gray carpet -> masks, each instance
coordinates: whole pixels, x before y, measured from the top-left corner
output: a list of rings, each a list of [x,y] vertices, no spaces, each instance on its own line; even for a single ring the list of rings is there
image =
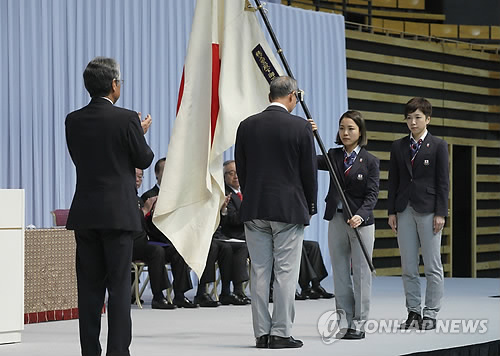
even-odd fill
[[[500,285],[498,279],[445,279],[445,296],[439,318],[443,321],[449,321],[453,319],[476,320],[484,319],[487,332],[468,333],[458,330],[448,333],[436,330],[423,332],[405,332],[397,331],[369,332],[364,340],[342,340],[327,344],[323,343],[318,332],[318,320],[323,313],[334,309],[334,300],[296,301],[296,318],[293,330],[293,336],[304,341],[304,348],[293,350],[267,350],[255,349],[251,320],[251,306],[222,306],[213,309],[203,308],[192,310],[151,310],[150,305],[150,295],[145,296],[145,309],[132,308],[133,334],[131,352],[132,356],[181,355],[239,355],[286,354],[315,356],[324,355],[385,355],[397,355],[480,343],[500,339],[500,300],[488,296],[500,294]],[[78,320],[71,320],[25,325],[21,344],[0,345],[0,356],[60,356],[79,355]],[[373,286],[371,317],[375,322],[384,319],[404,319],[406,315],[401,279],[397,277],[375,277]],[[105,351],[106,327],[106,316],[102,317],[102,342]],[[330,279],[323,284],[332,291]]]

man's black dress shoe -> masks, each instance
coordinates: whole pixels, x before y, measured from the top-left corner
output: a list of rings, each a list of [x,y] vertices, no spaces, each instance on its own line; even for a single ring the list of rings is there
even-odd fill
[[[151,305],[152,309],[161,309],[165,310],[170,309],[175,309],[178,307],[175,305],[170,303],[164,298],[158,300],[157,299],[153,299]]]
[[[299,348],[303,346],[303,342],[301,340],[297,340],[292,337],[293,336],[287,337],[283,337],[271,335],[269,339],[269,348],[272,349],[293,348]]]
[[[410,329],[408,328],[420,329],[422,321],[421,315],[415,312],[411,311],[410,311],[407,319],[402,325],[401,323],[400,329]]]
[[[222,305],[231,305],[229,304],[238,305],[244,305],[248,304],[243,300],[234,294],[233,293],[229,293],[231,294],[225,295],[222,294],[219,296],[219,300]]]
[[[365,332],[350,328],[346,329],[342,329],[336,336],[337,339],[352,340],[357,340],[365,338]]]
[[[251,304],[251,299],[243,293],[234,293],[238,298],[242,300],[247,304]]]
[[[321,296],[317,291],[309,287],[303,290],[302,291],[301,295],[307,299],[319,299]]]
[[[197,304],[201,307],[217,307],[219,306],[219,302],[212,300],[208,294],[206,293],[204,293],[200,296],[195,296],[194,301],[195,304]]]
[[[436,328],[436,319],[424,316],[421,322],[421,330],[432,330]]]
[[[269,346],[269,334],[267,334],[256,338],[256,347],[259,348],[268,348]]]
[[[301,293],[298,293],[296,290],[295,295],[295,300],[306,300],[307,298],[307,296],[306,296]]]
[[[197,308],[198,306],[198,305],[190,301],[185,297],[181,299],[178,299],[174,298],[173,302],[177,307],[182,308]]]
[[[312,290],[314,291],[318,294],[319,294],[321,298],[327,299],[331,299],[334,298],[334,294],[328,292],[321,286],[319,286],[315,288],[313,286]]]

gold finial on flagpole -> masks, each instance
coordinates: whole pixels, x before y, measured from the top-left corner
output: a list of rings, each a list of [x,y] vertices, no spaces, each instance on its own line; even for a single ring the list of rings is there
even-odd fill
[[[259,10],[260,9],[262,9],[267,12],[267,11],[268,10],[263,7],[267,4],[264,2],[260,3],[257,7],[255,7],[251,4],[249,0],[245,0],[245,6],[244,10],[246,11],[250,11],[255,12]]]
[[[258,10],[251,4],[249,0],[245,0],[244,12],[245,11],[250,11],[254,12]]]

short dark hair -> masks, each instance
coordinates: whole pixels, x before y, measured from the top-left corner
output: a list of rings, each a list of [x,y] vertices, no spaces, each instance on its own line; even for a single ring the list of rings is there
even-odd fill
[[[111,93],[113,80],[120,80],[120,70],[118,62],[114,58],[97,57],[88,63],[88,64],[83,74],[84,84],[91,97],[103,97]]]
[[[274,99],[282,98],[288,95],[294,91],[298,90],[297,81],[289,76],[279,76],[272,80],[270,86],[270,92],[269,96],[271,100],[276,100]]]
[[[426,117],[426,118],[431,116],[432,112],[432,106],[430,102],[426,99],[422,97],[417,97],[413,98],[406,104],[404,114],[404,118],[406,119],[408,115],[418,110],[422,111],[422,112]]]
[[[166,157],[164,157],[160,159],[155,163],[154,172],[155,170],[155,175],[157,175],[158,174],[160,170],[160,166],[161,162],[165,162],[166,161]]]
[[[349,118],[353,120],[358,127],[360,132],[360,136],[358,140],[358,144],[361,148],[367,145],[368,141],[366,133],[366,128],[365,121],[360,112],[352,110],[349,110],[342,115],[339,120],[339,127],[343,118]],[[340,136],[339,132],[337,133],[335,144],[343,145]]]

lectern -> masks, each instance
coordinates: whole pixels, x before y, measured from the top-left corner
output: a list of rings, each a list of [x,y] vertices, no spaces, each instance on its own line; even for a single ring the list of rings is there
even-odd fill
[[[24,204],[24,190],[12,189],[0,189],[0,292],[0,344],[21,342],[21,332],[24,328],[24,215],[25,211]]]

